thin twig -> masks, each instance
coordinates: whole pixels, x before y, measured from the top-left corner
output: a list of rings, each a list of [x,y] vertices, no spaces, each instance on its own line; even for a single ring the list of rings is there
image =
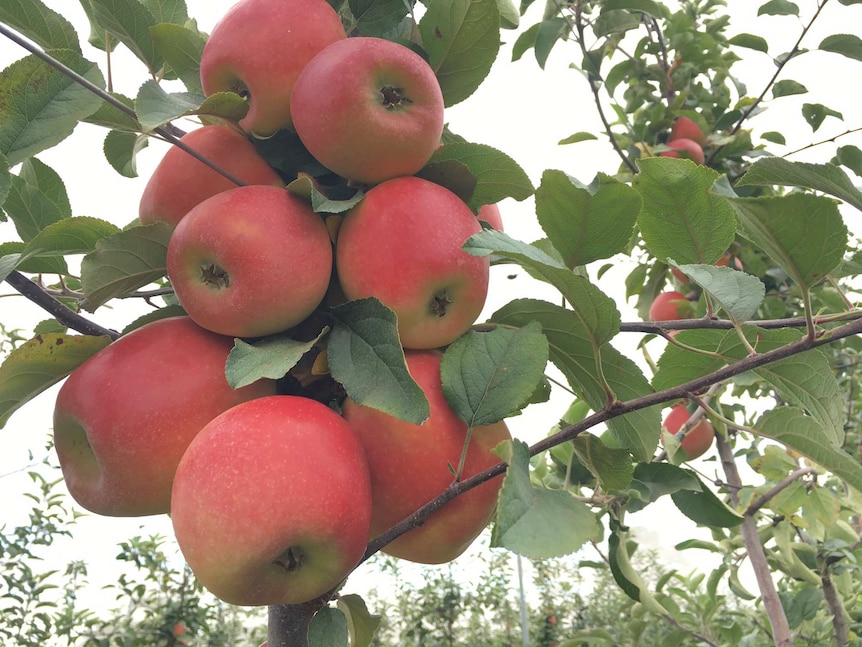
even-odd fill
[[[809,474],[817,473],[815,469],[810,467],[804,467],[796,470],[790,474],[764,494],[750,504],[743,515],[752,516],[768,503],[772,499],[785,489],[801,478]]]

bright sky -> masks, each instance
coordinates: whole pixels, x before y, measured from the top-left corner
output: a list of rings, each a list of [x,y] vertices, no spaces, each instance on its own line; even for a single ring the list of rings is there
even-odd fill
[[[579,58],[573,46],[557,45],[543,73],[530,53],[514,64],[507,61],[516,33],[502,32],[506,45],[489,78],[473,96],[446,112],[451,129],[471,141],[495,146],[518,161],[537,185],[544,169],[561,169],[586,184],[600,171],[613,174],[620,163],[605,140],[560,147],[556,142],[577,131],[600,132],[601,127],[585,80],[567,64]],[[788,138],[788,151],[861,125],[853,120],[856,104],[844,80],[858,77],[858,68],[837,55],[815,52],[791,61],[783,78],[793,78],[807,85],[811,94],[778,100],[753,125],[755,133],[780,129]],[[91,215],[124,226],[137,215],[137,203],[147,177],[166,149],[162,142],[154,142],[138,158],[139,179],[131,180],[117,175],[102,157],[103,129],[82,125],[72,138],[38,156],[64,177],[75,215]],[[16,524],[27,509],[20,494],[30,482],[19,470],[30,462],[28,451],[40,461],[50,429],[55,387],[13,415],[3,431],[4,450],[0,458],[0,500],[4,501],[0,523]],[[104,568],[90,573],[92,582],[113,581],[117,543],[137,534],[172,534],[167,517],[132,519],[99,518],[91,515],[80,520],[74,541],[61,543],[61,565],[76,558]],[[733,32],[749,32],[767,36],[773,56],[788,50],[802,29],[801,22],[791,17],[766,18],[758,22],[759,28],[749,26],[759,4],[747,0],[731,0]],[[554,291],[534,283],[512,267],[495,268],[486,316],[514,297],[526,296],[559,300]],[[509,421],[513,434],[530,442],[542,437],[568,405],[569,397],[557,390],[552,403],[529,408],[528,413]],[[533,216],[532,199],[523,203],[505,202],[501,206],[507,232],[528,242],[543,236]],[[115,89],[132,97],[146,78],[145,68],[121,47],[113,58]],[[757,95],[775,69],[766,54],[739,50],[749,61],[734,68],[751,93]],[[825,35],[843,30],[835,17],[855,17],[845,24],[861,24],[862,7],[843,7],[833,2],[804,44],[813,50]],[[47,316],[22,298],[4,298],[0,300],[1,321],[27,329]],[[819,132],[813,135],[798,113],[803,101],[817,101],[845,114],[845,123],[828,118]],[[189,14],[197,18],[200,28],[208,33],[233,0],[187,0]],[[676,530],[670,539],[645,526],[641,536],[658,546],[675,544],[691,526],[678,512],[665,510]],[[64,14],[86,38],[88,28],[80,6],[67,0],[44,0],[47,5]],[[619,295],[630,266],[621,261],[598,282],[608,293]],[[124,309],[101,309],[92,318],[109,327],[121,328],[134,317]],[[793,159],[824,163],[831,158],[835,146],[821,146]],[[0,42],[0,67],[26,54],[10,42]],[[528,26],[540,18],[544,2],[536,2],[522,23]],[[17,237],[10,224],[0,224],[0,242]],[[630,355],[637,360],[635,335],[614,344],[633,348]],[[624,321],[635,319],[634,311],[619,298]],[[104,68],[100,54],[92,49],[85,54]],[[632,518],[656,529],[655,517]],[[860,144],[860,137],[838,141]],[[505,279],[511,272],[519,275],[514,281]],[[779,155],[786,149],[770,146]],[[10,292],[5,284],[0,294]]]

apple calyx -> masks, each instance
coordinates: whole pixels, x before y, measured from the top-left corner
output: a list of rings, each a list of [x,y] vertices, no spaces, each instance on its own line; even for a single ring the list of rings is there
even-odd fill
[[[290,547],[276,559],[272,562],[281,567],[288,573],[292,573],[301,569],[305,560],[305,553],[295,547]]]
[[[230,274],[221,267],[214,263],[210,263],[201,265],[201,280],[206,286],[211,288],[221,290],[229,287],[230,283]]]
[[[434,295],[429,305],[429,313],[438,317],[441,318],[445,317],[448,311],[449,306],[454,303],[449,297],[445,289]]]
[[[389,86],[385,86],[380,89],[380,93],[383,97],[383,101],[382,105],[388,110],[392,111],[393,110],[400,109],[407,104],[413,103],[413,101],[408,97],[404,95],[404,88]]]

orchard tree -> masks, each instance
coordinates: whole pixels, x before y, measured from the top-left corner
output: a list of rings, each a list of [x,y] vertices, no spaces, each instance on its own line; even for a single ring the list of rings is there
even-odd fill
[[[85,40],[63,16],[36,0],[0,0],[0,31],[22,54],[0,74],[0,202],[17,239],[0,244],[0,280],[48,313],[22,344],[9,307],[0,326],[14,346],[0,367],[0,424],[45,389],[63,380],[55,415],[55,445],[65,483],[80,506],[102,515],[172,514],[179,547],[202,584],[231,604],[269,607],[268,645],[369,645],[378,621],[363,599],[349,593],[349,573],[377,552],[432,565],[452,561],[491,523],[491,545],[540,561],[595,546],[621,592],[632,600],[631,619],[667,622],[673,644],[851,644],[860,634],[859,521],[862,486],[856,377],[862,314],[853,301],[860,251],[848,230],[862,199],[848,172],[862,175],[862,150],[850,143],[858,126],[791,76],[793,62],[816,53],[837,60],[862,61],[862,38],[845,32],[811,37],[828,14],[836,24],[858,24],[856,0],[769,0],[758,7],[758,22],[780,20],[796,41],[784,52],[764,33],[732,32],[732,15],[721,0],[549,0],[535,25],[529,0],[517,7],[509,0],[240,0],[206,35],[181,0],[88,0],[80,4],[92,27]],[[603,126],[601,132],[573,132],[561,145],[604,140],[619,163],[584,179],[549,168],[535,184],[500,141],[471,142],[444,111],[471,98],[500,56],[502,39],[543,68],[551,55],[571,58]],[[70,135],[80,122],[103,127],[106,160],[121,176],[136,177],[136,156],[154,138],[174,144],[144,188],[142,201],[112,222],[76,215],[60,175],[37,157]],[[650,515],[663,497],[713,537],[680,541],[677,548],[708,551],[720,558],[705,584],[669,571],[654,579],[633,565],[632,514]],[[517,267],[555,296],[516,298],[478,322],[496,266]],[[559,393],[569,394],[552,432],[532,446],[508,430],[507,418],[555,404]],[[791,152],[776,127],[757,131],[773,107],[803,97],[797,127],[810,130],[812,144]],[[531,201],[544,238],[530,243],[504,233],[495,205]],[[110,60],[123,47],[141,61],[137,96],[115,93]],[[562,645],[605,645],[622,638],[609,627],[572,626]],[[743,67],[758,57],[772,62],[773,75],[749,92]],[[755,622],[735,622],[724,607],[726,596],[755,601]],[[714,431],[714,442],[696,463],[685,441],[705,424]],[[609,268],[631,265],[622,293],[598,287]],[[132,313],[121,331],[100,324],[101,313],[122,303]],[[685,407],[689,419],[662,428],[663,407]],[[845,131],[820,137],[821,126],[847,119]],[[756,592],[739,577],[744,563],[753,571]],[[803,161],[828,146],[829,162]],[[652,302],[674,292],[659,317]],[[621,321],[631,302],[642,320]],[[447,597],[449,630],[459,613]],[[188,423],[190,405],[207,419]],[[722,471],[709,476],[704,457]]]

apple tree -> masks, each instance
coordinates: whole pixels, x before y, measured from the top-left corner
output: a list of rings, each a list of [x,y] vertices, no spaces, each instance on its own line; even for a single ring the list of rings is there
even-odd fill
[[[83,39],[66,17],[37,0],[0,0],[0,31],[22,54],[0,74],[0,200],[10,240],[0,245],[0,280],[46,311],[46,319],[8,353],[0,369],[0,424],[48,388],[64,380],[55,415],[55,443],[66,484],[81,507],[106,515],[178,513],[177,541],[200,581],[233,604],[269,607],[269,645],[370,645],[376,620],[364,601],[349,593],[351,570],[380,551],[411,561],[445,563],[457,557],[490,522],[492,545],[539,561],[594,547],[632,606],[634,622],[649,617],[670,625],[674,643],[849,644],[860,635],[858,554],[861,475],[855,370],[862,322],[855,300],[860,250],[850,233],[862,201],[851,174],[862,174],[852,117],[812,96],[792,65],[811,56],[854,65],[862,58],[860,37],[819,27],[859,20],[857,0],[770,0],[759,5],[749,32],[734,28],[734,13],[721,0],[549,0],[543,8],[507,0],[330,0],[239,0],[209,34],[200,31],[184,0],[85,0],[79,4],[92,29]],[[604,142],[617,158],[589,178],[549,167],[535,183],[499,141],[473,141],[443,112],[470,100],[495,65],[504,65],[502,40],[514,59],[568,57],[602,126],[599,132],[576,131],[559,143],[573,150]],[[147,183],[139,205],[123,205],[115,222],[76,215],[61,176],[38,156],[62,144],[81,122],[105,129],[103,155],[120,176],[135,178],[137,156],[155,138],[173,145]],[[632,519],[654,514],[660,500],[711,534],[677,542],[678,549],[706,551],[719,559],[703,593],[671,571],[654,580],[633,565]],[[260,388],[245,403],[219,396],[216,408],[178,434],[194,396],[176,386],[203,375],[234,390]],[[534,286],[479,321],[489,284],[516,271]],[[532,242],[507,234],[495,212],[528,205],[544,235]],[[124,48],[140,62],[135,96],[116,92],[111,61]],[[810,131],[810,144],[790,151],[770,112],[802,99],[790,129]],[[531,445],[515,429],[530,412],[554,407],[557,426]],[[726,589],[762,616],[752,625],[715,619]],[[165,349],[145,340],[149,330],[181,320],[195,325]],[[567,645],[613,644],[609,626],[572,630]],[[191,348],[198,336],[229,341],[213,362]],[[116,465],[155,464],[169,475],[157,493],[152,479]],[[753,61],[771,61],[771,73],[749,92],[746,76]],[[699,459],[687,442],[706,427],[715,435]],[[687,420],[662,425],[665,408],[685,409]],[[119,328],[101,322],[120,306],[129,315]],[[629,268],[621,286],[603,282],[620,265]],[[4,307],[0,331],[15,331],[14,313]],[[131,454],[131,439],[151,441]]]

